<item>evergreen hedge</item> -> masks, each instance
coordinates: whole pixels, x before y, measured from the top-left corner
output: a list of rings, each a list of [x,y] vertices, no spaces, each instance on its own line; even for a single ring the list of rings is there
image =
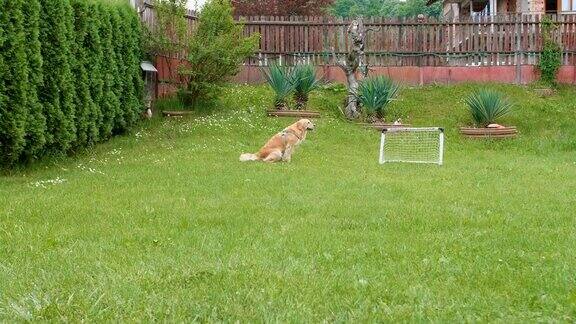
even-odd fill
[[[94,0],[0,0],[0,166],[8,167],[48,155],[68,154],[79,148],[89,146],[130,129],[138,121],[142,106],[143,83],[140,70],[141,52],[141,25],[136,12],[126,4]]]

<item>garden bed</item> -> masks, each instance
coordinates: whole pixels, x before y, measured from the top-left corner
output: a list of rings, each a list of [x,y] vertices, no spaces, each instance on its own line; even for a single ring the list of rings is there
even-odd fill
[[[267,115],[271,117],[290,117],[311,118],[319,118],[320,116],[320,112],[316,111],[294,110],[267,110]]]
[[[495,139],[504,138],[513,138],[517,136],[517,131],[516,127],[489,128],[473,128],[461,127],[459,132],[463,135],[468,138],[480,139],[491,138],[497,138]]]

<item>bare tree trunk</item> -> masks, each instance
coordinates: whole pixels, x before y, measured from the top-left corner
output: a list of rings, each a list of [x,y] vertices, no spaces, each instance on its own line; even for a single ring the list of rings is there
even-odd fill
[[[364,51],[366,34],[366,30],[361,17],[357,19],[352,21],[347,31],[352,40],[352,47],[350,51],[347,55],[345,61],[339,60],[333,50],[333,55],[337,64],[344,72],[346,74],[348,90],[345,114],[348,119],[355,119],[359,117],[360,113],[360,108],[358,102],[358,88],[359,84],[357,74],[359,69],[362,77],[367,77],[369,69],[367,64]]]

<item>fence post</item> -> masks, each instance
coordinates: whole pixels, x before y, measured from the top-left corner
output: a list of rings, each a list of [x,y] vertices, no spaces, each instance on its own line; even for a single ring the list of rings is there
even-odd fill
[[[521,66],[521,61],[523,57],[521,50],[521,25],[518,21],[519,16],[515,16],[515,39],[516,47],[515,51],[516,67],[516,75],[515,80],[517,84],[521,84],[522,83]]]
[[[423,30],[423,24],[425,23],[426,19],[424,15],[420,13],[417,17],[417,43],[419,55],[418,57],[419,79],[419,85],[423,87],[424,81],[423,71],[422,64],[422,60],[424,52],[424,46],[423,41],[424,43]]]
[[[330,20],[324,15],[321,20],[322,22],[322,28],[321,33],[322,33],[321,37],[323,54],[324,72],[324,77],[328,80],[332,81],[330,74],[331,67],[330,60],[330,54],[331,52],[329,39],[328,34],[329,36],[329,30],[328,32]]]

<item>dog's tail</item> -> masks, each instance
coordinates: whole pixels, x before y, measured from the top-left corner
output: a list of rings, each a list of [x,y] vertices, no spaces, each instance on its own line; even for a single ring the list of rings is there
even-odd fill
[[[256,161],[260,159],[258,155],[257,154],[247,153],[243,153],[245,154],[241,154],[239,159],[241,162],[252,161]]]

